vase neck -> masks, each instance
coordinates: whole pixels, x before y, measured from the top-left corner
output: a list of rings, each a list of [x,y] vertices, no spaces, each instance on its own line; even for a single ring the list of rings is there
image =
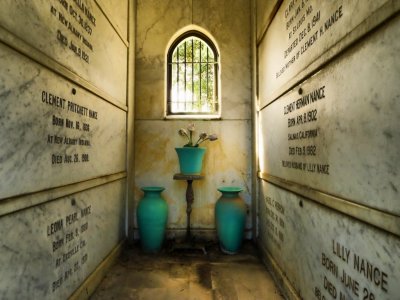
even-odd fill
[[[238,193],[242,191],[243,189],[239,187],[235,186],[230,186],[226,187],[222,187],[218,188],[218,192],[219,190],[223,195],[224,197],[231,198],[239,197]]]
[[[145,190],[144,195],[150,197],[160,196],[161,192],[162,191],[146,191]]]
[[[223,196],[223,197],[228,198],[235,198],[239,197],[239,192],[227,192],[223,191],[225,192],[221,192]]]
[[[161,193],[165,188],[163,187],[143,187],[142,190],[144,192],[144,196],[155,197],[159,197]]]

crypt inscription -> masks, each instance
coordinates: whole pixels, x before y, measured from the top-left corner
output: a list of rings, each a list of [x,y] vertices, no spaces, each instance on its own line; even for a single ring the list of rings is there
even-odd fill
[[[47,236],[50,242],[50,247],[52,248],[54,269],[57,270],[57,276],[50,284],[50,288],[53,293],[58,289],[77,273],[80,273],[81,268],[87,263],[89,256],[87,249],[87,235],[90,234],[89,225],[90,216],[92,213],[92,205],[88,205],[80,209],[77,208],[67,213],[66,215],[51,222],[47,226]],[[76,199],[71,199],[72,203],[76,203]]]
[[[4,87],[0,97],[0,131],[2,138],[0,142],[0,178],[0,199],[36,191],[47,189],[124,171],[125,167],[125,155],[120,155],[125,152],[126,138],[126,112],[55,74],[5,46],[0,46],[0,55],[4,60],[4,72],[0,72],[0,86]],[[14,182],[25,182],[19,186]]]
[[[124,238],[124,192],[126,184],[126,180],[118,180],[110,183],[95,187],[73,195],[51,200],[45,203],[5,215],[0,218],[0,233],[2,237],[0,241],[0,299],[67,299],[99,265],[119,242]]]
[[[274,100],[275,93],[285,84],[308,67],[317,59],[346,36],[355,28],[388,0],[381,0],[377,1],[369,0],[361,2],[353,0],[349,1],[338,0],[332,1],[302,0],[287,0],[282,4],[258,48],[259,61],[260,95],[261,106],[264,106]],[[352,14],[355,10],[358,14]]]
[[[395,58],[400,48],[400,41],[398,37],[399,19],[397,18],[364,40],[346,55],[341,56],[316,74],[300,83],[260,111],[260,172],[290,181],[376,209],[399,216],[398,193],[395,183],[400,182],[400,173],[396,162],[400,161],[398,146],[399,128],[397,124],[400,117],[399,86],[397,82],[399,65]]]
[[[378,299],[377,292],[387,296],[391,279],[388,272],[387,267],[383,267],[377,264],[343,244],[339,241],[332,239],[331,248],[329,251],[321,252],[321,265],[324,269],[323,281],[314,287],[315,297],[320,300],[333,298],[342,300],[349,299],[356,299],[373,300]],[[368,284],[362,283],[366,279]]]
[[[95,0],[41,0],[29,1],[17,0],[11,1],[7,0],[2,2],[0,13],[0,25],[14,35],[73,72],[78,76],[89,82],[121,105],[126,105],[127,52],[127,47],[121,39],[99,7]]]
[[[316,10],[308,0],[291,0],[285,9],[285,21],[286,29],[290,45],[283,51],[282,55],[285,60],[283,64],[276,73],[274,77],[278,78],[287,70],[291,68],[308,50],[318,43],[319,39],[328,31],[332,29],[334,25],[338,24],[339,20],[343,17],[343,5],[341,4],[337,7],[327,19],[321,22],[321,9]]]
[[[260,244],[265,247],[301,297],[305,299],[332,300],[330,299],[345,300],[357,299],[364,300],[395,300],[400,293],[400,287],[397,283],[400,279],[400,267],[398,263],[400,256],[400,239],[396,236],[383,231],[306,199],[262,180],[261,195],[265,200],[260,203]],[[281,234],[283,239],[278,238]]]
[[[281,203],[281,202],[266,195],[265,200],[266,219],[265,217],[266,226],[270,239],[275,246],[280,249],[284,246],[285,238],[285,207]]]
[[[288,132],[287,136],[289,143],[288,151],[289,159],[287,160],[282,160],[282,167],[295,169],[312,173],[329,175],[329,163],[313,162],[307,162],[301,159],[307,157],[318,157],[318,150],[317,145],[318,137],[323,133],[320,127],[317,127],[316,123],[318,119],[318,106],[312,105],[318,101],[323,101],[325,98],[325,86],[322,86],[302,96],[290,103],[284,106],[283,111],[283,115],[287,120]]]
[[[93,52],[94,50],[91,38],[93,31],[96,26],[96,18],[93,14],[92,9],[86,5],[84,1],[78,0],[59,0],[60,7],[59,5],[57,9],[53,4],[50,4],[50,12],[59,22],[62,25],[60,29],[57,29],[57,39],[61,44],[65,46],[86,63],[90,63],[90,56],[88,52]]]
[[[56,132],[62,132],[62,129],[65,128],[65,134],[54,134],[54,130],[47,134],[47,144],[62,145],[75,146],[75,152],[62,154],[60,152],[51,154],[51,162],[53,165],[58,164],[80,163],[89,162],[90,158],[88,151],[92,146],[93,141],[91,139],[92,136],[90,127],[95,128],[95,127],[92,121],[98,121],[98,112],[85,106],[76,103],[72,101],[58,96],[53,93],[43,90],[41,93],[42,103],[60,109],[51,116],[49,121]],[[68,111],[78,115],[73,118],[67,115],[63,115],[62,111]]]

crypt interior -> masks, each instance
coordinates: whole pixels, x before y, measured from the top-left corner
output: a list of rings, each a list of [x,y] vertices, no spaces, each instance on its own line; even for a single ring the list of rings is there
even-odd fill
[[[370,299],[400,300],[400,58],[400,0],[331,1],[301,0],[39,0],[0,0],[0,299]],[[194,152],[200,153],[198,160],[188,155]]]

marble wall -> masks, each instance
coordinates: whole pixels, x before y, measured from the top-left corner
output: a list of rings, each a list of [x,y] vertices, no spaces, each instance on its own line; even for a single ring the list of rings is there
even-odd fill
[[[262,182],[260,197],[260,241],[264,251],[269,253],[284,272],[296,294],[304,299],[397,299],[400,293],[400,266],[399,262],[400,250],[400,241],[398,237],[376,228],[303,197],[286,191],[268,182]]]
[[[399,281],[400,213],[398,204],[400,175],[399,152],[400,133],[398,123],[400,90],[397,83],[400,72],[400,64],[396,58],[399,51],[399,4],[395,1],[332,1],[328,2],[291,0],[278,4],[276,14],[267,25],[259,22],[257,28],[268,28],[265,32],[259,33],[258,54],[259,79],[258,84],[258,128],[260,195],[259,200],[260,230],[259,243],[264,253],[264,258],[275,270],[290,298],[321,299],[395,299],[400,292],[395,282]]]
[[[64,197],[7,215],[0,218],[1,248],[0,262],[1,266],[0,299],[67,299],[72,291],[76,290],[101,262],[125,236],[125,222],[123,217],[125,213],[125,180],[120,180]]]
[[[125,167],[125,155],[119,155],[126,145],[125,112],[120,109],[116,109],[109,103],[101,100],[93,94],[34,62],[25,56],[21,55],[4,45],[0,45],[0,56],[4,62],[4,69],[0,76],[0,85],[4,90],[1,96],[0,108],[2,112],[2,124],[1,155],[5,160],[0,167],[0,173],[3,178],[0,183],[0,197],[5,198],[76,182],[123,171]],[[14,185],[13,182],[23,182],[23,185]]]
[[[184,141],[177,133],[180,128],[186,127],[190,120],[177,120],[165,119],[165,58],[168,45],[175,34],[182,29],[197,26],[208,32],[215,40],[220,53],[222,116],[217,120],[194,120],[197,130],[219,134],[219,140],[205,145],[207,149],[204,164],[205,179],[194,183],[195,200],[192,215],[192,227],[199,232],[210,232],[214,235],[214,205],[220,195],[216,187],[231,185],[241,186],[245,191],[241,194],[247,203],[251,204],[251,82],[250,49],[250,3],[246,1],[189,0],[185,1],[177,0],[172,1],[150,0],[152,1],[137,1],[136,63],[135,128],[135,199],[136,203],[142,196],[140,186],[159,185],[167,187],[163,194],[169,205],[169,215],[168,226],[170,235],[183,234],[186,227],[186,209],[185,196],[186,182],[174,181],[172,176],[179,171],[178,160],[174,148],[183,146]],[[251,219],[249,214],[247,229],[251,229]],[[137,225],[130,223],[132,228]]]
[[[67,68],[103,92],[105,96],[122,105],[126,105],[126,79],[127,73],[126,62],[127,56],[126,35],[124,39],[120,37],[95,1],[80,1],[66,0],[49,2],[44,0],[32,1],[17,0],[19,1],[6,0],[2,2],[2,9],[0,13],[0,25],[11,33],[31,46]],[[122,10],[124,15],[117,19],[125,20],[123,25],[127,28],[126,11]],[[16,11],[17,15],[10,15],[9,11]],[[29,17],[21,19],[20,15]]]
[[[2,1],[0,16],[0,59],[2,63],[0,74],[0,222],[1,239],[0,244],[0,278],[0,299],[65,299],[84,284],[86,280],[109,255],[120,246],[125,237],[127,157],[127,135],[133,133],[131,128],[127,128],[127,116],[132,95],[127,93],[129,40],[128,29],[128,1],[119,1],[120,12],[115,8],[93,0],[75,1],[71,0],[33,1]]]

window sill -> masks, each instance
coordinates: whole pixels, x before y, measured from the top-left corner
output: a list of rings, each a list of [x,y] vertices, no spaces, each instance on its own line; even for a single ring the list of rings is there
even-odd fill
[[[222,119],[221,115],[168,115],[163,118],[166,120],[220,120]]]

